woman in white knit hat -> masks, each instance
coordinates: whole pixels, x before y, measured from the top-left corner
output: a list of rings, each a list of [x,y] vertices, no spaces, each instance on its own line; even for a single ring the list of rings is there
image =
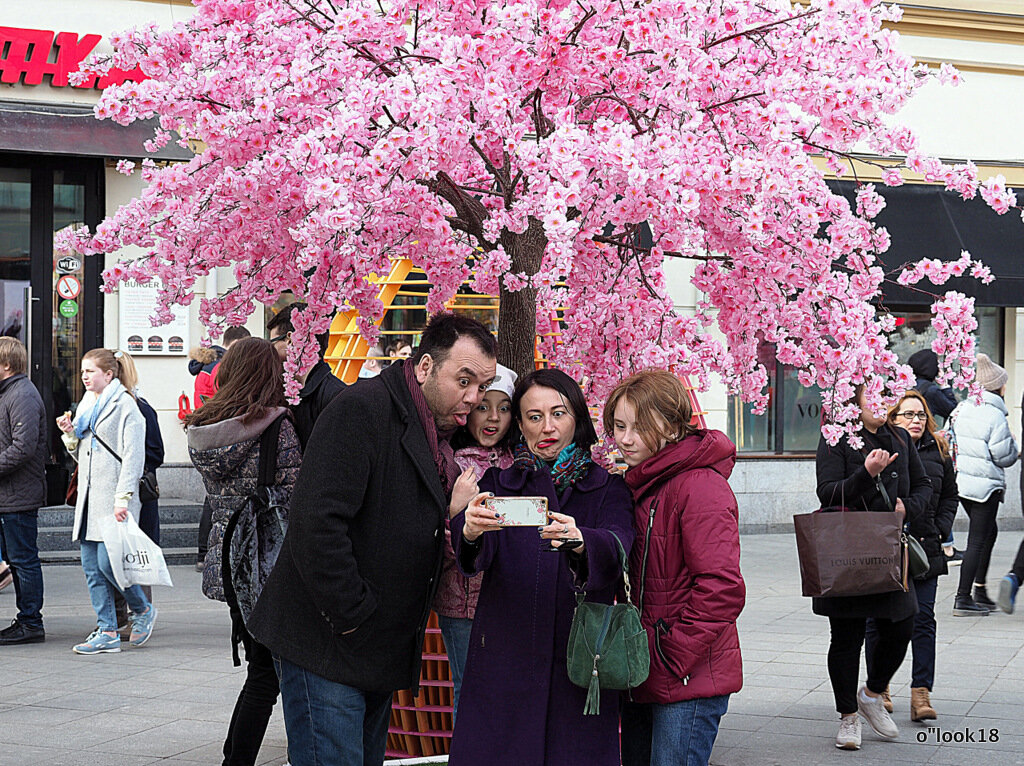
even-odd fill
[[[949,425],[954,433],[957,450],[957,482],[961,501],[970,520],[968,543],[961,568],[959,584],[953,610],[953,616],[986,616],[996,605],[988,596],[985,583],[991,554],[997,535],[996,516],[1006,488],[1005,469],[1017,462],[1019,451],[1007,421],[1008,412],[1003,398],[1008,377],[1006,370],[994,362],[985,354],[979,352],[976,363],[976,379],[984,389],[981,403],[977,404],[969,399],[961,404],[950,416]]]

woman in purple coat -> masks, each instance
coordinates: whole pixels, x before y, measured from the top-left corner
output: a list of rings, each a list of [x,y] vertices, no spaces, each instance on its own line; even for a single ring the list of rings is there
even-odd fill
[[[568,681],[566,651],[577,589],[585,589],[589,602],[612,603],[621,577],[615,535],[628,551],[633,541],[631,496],[621,477],[613,476],[592,462],[589,449],[598,440],[581,389],[565,372],[549,369],[532,372],[521,381],[513,398],[513,411],[522,439],[515,449],[515,463],[509,469],[489,469],[479,483],[482,494],[450,522],[458,566],[468,575],[484,573],[471,639],[460,707],[449,763],[453,766],[579,766],[618,766],[618,692],[602,691],[599,715],[583,716],[587,692]],[[549,523],[537,534],[532,527],[501,528],[495,513],[483,504],[488,496],[544,496],[548,499]],[[543,550],[548,539],[555,552]]]

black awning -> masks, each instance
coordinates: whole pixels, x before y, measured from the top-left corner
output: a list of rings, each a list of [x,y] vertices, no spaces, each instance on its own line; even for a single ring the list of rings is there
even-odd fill
[[[976,298],[976,306],[1024,307],[1024,226],[1019,211],[1012,210],[1004,215],[997,214],[979,197],[965,201],[958,194],[933,185],[913,184],[890,188],[878,182],[875,189],[886,199],[886,206],[873,221],[887,230],[892,240],[889,250],[880,257],[886,273],[900,270],[906,264],[926,257],[946,261],[958,259],[963,249],[990,268],[996,280],[987,286],[971,278],[955,278],[938,287],[924,282],[917,286],[939,295],[951,289]],[[887,281],[882,288],[886,305],[915,304],[930,304],[930,297]],[[846,197],[853,206],[857,187],[853,181],[828,181],[831,190]]]
[[[157,123],[155,119],[122,126],[108,120],[94,119],[92,106],[0,100],[0,151],[54,155],[95,156],[138,159],[147,157],[157,160],[188,160],[194,155],[172,141],[156,153],[150,154],[143,147],[144,142],[152,137]]]

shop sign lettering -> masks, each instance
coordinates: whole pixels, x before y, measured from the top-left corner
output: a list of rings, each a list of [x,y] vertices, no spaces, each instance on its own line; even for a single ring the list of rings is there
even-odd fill
[[[45,76],[49,76],[51,87],[69,87],[69,75],[77,71],[82,63],[93,51],[102,39],[100,35],[88,34],[80,38],[76,33],[16,28],[0,26],[0,83],[9,84],[41,85]],[[103,88],[130,80],[138,82],[147,78],[138,67],[130,71],[112,68],[105,76],[90,76],[85,82],[73,87],[86,88]]]

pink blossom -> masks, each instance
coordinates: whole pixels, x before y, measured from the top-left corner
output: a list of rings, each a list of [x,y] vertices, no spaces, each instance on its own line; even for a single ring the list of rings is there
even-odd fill
[[[713,375],[757,408],[765,407],[771,354],[799,368],[800,382],[823,389],[829,440],[856,431],[857,413],[848,403],[854,384],[870,380],[872,406],[883,407],[909,380],[883,338],[891,323],[874,309],[885,278],[877,258],[889,245],[888,233],[871,223],[885,202],[872,184],[859,189],[855,206],[830,192],[816,158],[842,176],[851,146],[863,146],[884,159],[883,184],[898,185],[908,170],[1004,213],[1019,203],[1000,178],[981,183],[973,163],[950,165],[922,152],[916,135],[892,117],[930,80],[957,81],[954,71],[919,68],[886,27],[900,12],[873,0],[814,0],[810,5],[742,0],[592,0],[586,3],[411,0],[302,0],[202,0],[189,18],[164,30],[148,25],[115,35],[112,54],[85,65],[88,78],[138,68],[150,79],[105,87],[94,114],[124,124],[157,117],[150,150],[167,144],[175,130],[204,148],[190,162],[165,166],[142,160],[143,192],[91,231],[62,231],[56,244],[83,253],[143,253],[108,271],[106,284],[160,277],[160,317],[174,304],[188,305],[200,279],[215,268],[230,269],[238,285],[220,296],[199,299],[199,318],[212,330],[241,321],[288,290],[307,304],[289,352],[288,371],[307,369],[316,358],[307,336],[325,329],[337,311],[354,311],[363,334],[373,338],[384,309],[376,282],[401,257],[423,269],[431,285],[427,308],[438,311],[466,283],[489,294],[536,289],[542,353],[583,380],[595,405],[623,375],[648,366],[667,367],[707,388]],[[968,385],[971,349],[968,304],[951,292],[935,305],[941,369],[955,385]],[[903,269],[899,282],[941,284],[953,276],[991,276],[969,256],[947,263],[927,259]],[[694,316],[678,314],[665,277],[665,261],[691,263],[698,304]],[[643,223],[653,235],[653,248],[639,245]]]

